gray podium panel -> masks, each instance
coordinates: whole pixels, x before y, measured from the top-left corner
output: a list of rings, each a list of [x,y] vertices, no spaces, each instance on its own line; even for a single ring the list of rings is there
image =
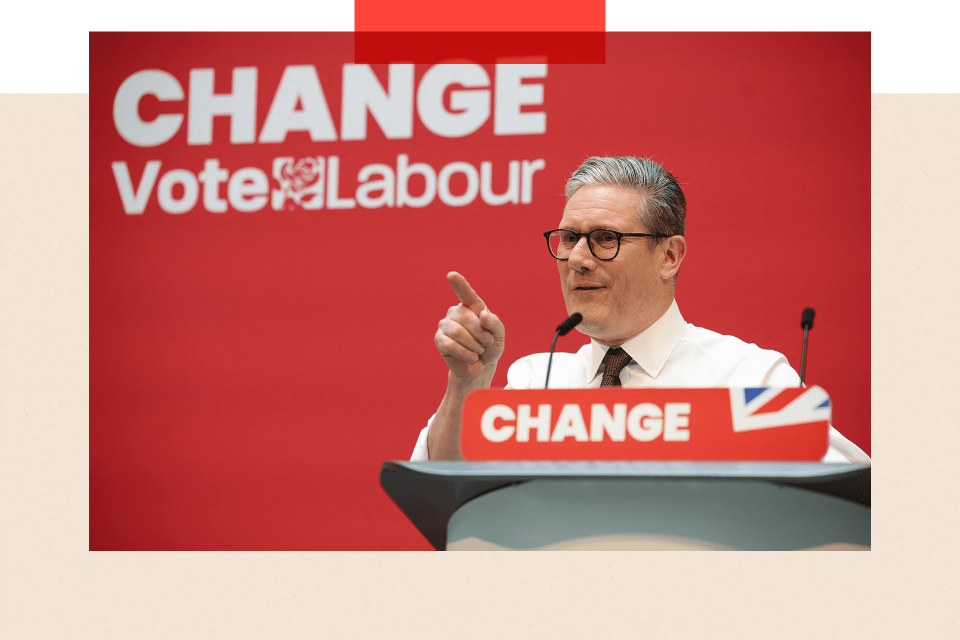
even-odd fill
[[[755,549],[870,548],[870,465],[795,463],[590,462],[430,462],[424,463],[386,462],[381,469],[381,485],[436,549],[529,549],[572,548],[667,549]]]
[[[840,544],[870,547],[870,508],[825,494],[759,480],[712,480],[673,478],[623,479],[534,480],[487,493],[469,501],[453,513],[448,524],[448,548],[496,549],[581,548],[628,547],[639,548],[786,550],[808,549]]]

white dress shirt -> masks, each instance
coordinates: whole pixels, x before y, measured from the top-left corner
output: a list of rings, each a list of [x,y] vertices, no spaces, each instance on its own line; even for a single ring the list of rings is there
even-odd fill
[[[647,330],[620,345],[632,358],[620,374],[622,386],[630,388],[654,387],[669,388],[698,387],[795,387],[799,385],[799,377],[782,354],[692,325],[684,321],[674,300],[669,309]],[[592,341],[575,353],[555,353],[550,372],[550,388],[599,388],[603,376],[602,361],[608,347]],[[507,373],[507,388],[518,389],[543,388],[549,354],[541,353],[524,357],[512,364]],[[870,458],[858,447],[829,426],[829,448],[822,462],[869,462]],[[427,437],[433,416],[421,431],[410,461],[428,461]]]

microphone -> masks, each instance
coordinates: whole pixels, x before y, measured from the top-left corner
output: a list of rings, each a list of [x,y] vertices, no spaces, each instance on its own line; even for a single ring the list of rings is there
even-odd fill
[[[803,380],[805,372],[805,363],[807,347],[808,333],[812,327],[815,314],[815,309],[807,307],[802,311],[801,327],[804,331],[802,354],[800,378],[800,386],[803,387]]]
[[[576,312],[557,327],[557,334],[560,336],[564,336],[582,321],[582,315],[578,312]]]
[[[565,335],[581,322],[583,318],[579,312],[575,312],[558,326],[551,345],[544,389],[548,388],[550,372],[552,364],[552,358],[554,353],[556,341],[559,336]]]

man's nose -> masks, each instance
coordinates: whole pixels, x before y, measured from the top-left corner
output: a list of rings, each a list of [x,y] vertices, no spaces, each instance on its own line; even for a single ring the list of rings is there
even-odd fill
[[[571,268],[577,271],[582,271],[585,269],[591,269],[595,267],[594,257],[589,247],[587,236],[581,236],[573,248],[567,262]]]

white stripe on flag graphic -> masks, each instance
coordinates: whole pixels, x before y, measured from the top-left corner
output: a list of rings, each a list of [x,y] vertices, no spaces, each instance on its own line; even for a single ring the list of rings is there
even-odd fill
[[[777,388],[766,388],[748,403],[745,398],[744,388],[730,388],[733,432],[739,432],[831,420],[831,405],[821,406],[830,399],[825,390],[818,386],[812,386],[802,394],[778,411],[753,415],[752,412],[760,408],[785,389]]]

